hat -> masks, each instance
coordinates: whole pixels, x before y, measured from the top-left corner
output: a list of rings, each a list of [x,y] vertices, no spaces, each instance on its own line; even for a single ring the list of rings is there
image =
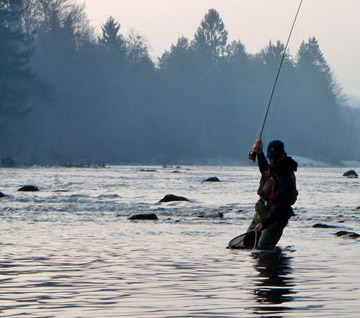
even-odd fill
[[[284,153],[284,143],[279,140],[274,140],[269,143],[267,150],[267,158],[272,159],[279,159]]]

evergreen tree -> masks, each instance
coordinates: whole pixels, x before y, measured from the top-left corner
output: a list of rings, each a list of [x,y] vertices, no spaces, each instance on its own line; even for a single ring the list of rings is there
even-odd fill
[[[119,32],[120,28],[120,23],[116,22],[114,18],[110,16],[106,22],[102,27],[102,37],[99,37],[98,42],[99,40],[99,45],[104,48],[109,52],[116,53],[122,56],[125,56],[126,52],[126,45],[125,41],[123,37]]]
[[[253,126],[257,124],[258,118],[256,115],[256,107],[262,103],[256,103],[256,99],[262,93],[254,89],[258,79],[255,77],[256,73],[252,65],[252,55],[247,53],[244,44],[240,41],[233,41],[226,46],[224,62],[222,64],[222,71],[219,77],[222,83],[223,92],[222,97],[223,98],[222,107],[224,108],[220,114],[222,117],[227,116],[223,120],[222,136],[223,152],[228,154],[229,157],[241,157],[241,147],[244,142],[245,149],[249,148],[245,140],[253,138],[252,134]]]
[[[196,142],[196,126],[193,122],[197,116],[194,116],[194,112],[196,96],[199,94],[197,90],[199,85],[198,76],[194,59],[194,51],[186,37],[179,37],[176,44],[171,45],[170,51],[165,51],[159,60],[159,69],[158,73],[161,81],[161,94],[160,94],[162,109],[158,112],[159,122],[159,126],[162,130],[162,146],[159,150],[163,152],[163,157],[177,158],[182,157],[191,152]]]
[[[298,74],[301,78],[303,85],[308,91],[308,96],[318,99],[318,98],[322,98],[323,102],[316,103],[318,109],[323,107],[334,110],[337,108],[337,104],[336,100],[337,96],[336,84],[333,78],[333,74],[320,49],[319,44],[315,37],[311,37],[307,43],[303,41],[301,44],[296,57],[296,65]]]
[[[296,64],[298,80],[298,87],[299,99],[301,102],[301,110],[298,115],[298,120],[306,125],[303,127],[304,133],[302,141],[304,143],[302,148],[307,151],[306,155],[314,152],[314,148],[319,153],[327,153],[329,158],[334,159],[337,155],[333,145],[337,144],[341,149],[341,141],[337,132],[342,129],[342,124],[339,114],[339,107],[336,86],[331,70],[320,49],[319,44],[315,37],[311,37],[307,42],[302,42],[296,57]]]
[[[208,53],[216,62],[223,55],[227,41],[228,33],[222,20],[218,12],[214,9],[210,9],[202,21],[195,35],[193,43],[195,50],[199,51],[203,53]]]
[[[333,78],[332,72],[321,51],[317,40],[315,37],[311,37],[306,44],[304,41],[301,44],[296,57],[297,64],[297,68],[303,75],[307,74],[306,76],[310,79],[314,79],[315,75],[315,80],[323,84],[325,88],[332,90],[335,88],[335,84]]]
[[[159,59],[159,68],[164,71],[170,71],[174,73],[174,76],[177,72],[181,72],[188,67],[189,58],[191,54],[189,40],[184,37],[179,37],[176,45],[171,45],[170,51],[166,51]]]
[[[33,76],[29,66],[29,61],[31,54],[30,42],[29,38],[23,31],[21,27],[21,18],[23,13],[22,2],[19,0],[15,1],[5,0],[0,0],[0,110],[3,115],[17,115],[25,111],[25,103],[30,93],[30,88],[32,84]]]
[[[249,60],[249,56],[246,51],[244,44],[240,41],[233,41],[227,45],[225,50],[225,54],[227,63],[235,63],[240,66],[241,65],[245,65]]]
[[[276,46],[270,40],[268,44],[264,49],[262,49],[259,55],[261,59],[263,64],[265,65],[269,72],[275,75],[281,61],[282,56],[285,49],[285,45],[279,41],[276,42]],[[282,68],[285,68],[287,66],[286,64],[292,63],[292,62],[289,55],[286,51],[283,63]]]

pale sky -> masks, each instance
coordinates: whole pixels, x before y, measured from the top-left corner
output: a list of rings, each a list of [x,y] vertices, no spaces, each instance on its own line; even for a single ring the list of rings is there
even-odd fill
[[[178,37],[183,35],[191,40],[207,11],[211,8],[215,8],[219,13],[229,34],[229,40],[241,40],[248,52],[253,53],[259,52],[270,40],[286,42],[300,0],[75,0],[80,3],[85,3],[86,11],[91,24],[100,34],[100,27],[111,14],[121,25],[121,33],[126,36],[132,29],[146,38],[148,42],[151,56],[155,59],[177,42]],[[360,99],[360,0],[304,0],[289,46],[291,55],[295,55],[302,40],[306,40],[311,36],[315,36],[318,40],[323,53],[333,72],[339,84],[343,87],[344,93],[356,96]]]

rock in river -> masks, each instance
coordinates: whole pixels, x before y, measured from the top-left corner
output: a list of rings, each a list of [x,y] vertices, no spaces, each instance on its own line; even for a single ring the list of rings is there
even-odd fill
[[[130,217],[128,218],[131,220],[158,220],[158,218],[156,214],[152,213],[150,214],[137,214]]]
[[[346,172],[343,174],[343,176],[351,178],[357,178],[358,176],[358,175],[355,170],[350,170]]]
[[[313,225],[313,228],[339,228],[339,226],[334,225],[330,225],[321,223],[317,223]]]
[[[210,177],[205,180],[203,181],[206,182],[220,182],[220,180],[216,177]]]
[[[25,185],[27,186],[24,186],[17,190],[19,191],[30,192],[34,192],[39,191],[39,188],[35,186],[29,185]]]
[[[205,214],[201,214],[197,216],[200,218],[221,218],[221,220],[224,216],[222,212],[218,212],[217,213]]]
[[[345,231],[339,231],[335,233],[336,236],[340,236],[346,238],[350,238],[355,239],[360,237],[360,235],[358,233]]]
[[[164,195],[166,196],[159,201],[159,202],[163,202],[180,201],[186,201],[190,202],[190,200],[186,198],[181,196],[177,196],[172,194],[167,194],[169,195]]]

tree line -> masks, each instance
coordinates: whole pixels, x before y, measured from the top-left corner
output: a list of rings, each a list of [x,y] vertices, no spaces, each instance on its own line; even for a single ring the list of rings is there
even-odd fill
[[[27,164],[98,163],[219,163],[246,162],[247,155],[256,137],[284,48],[282,41],[270,42],[258,53],[250,54],[240,40],[230,42],[225,25],[217,11],[212,8],[206,13],[192,39],[181,37],[155,62],[150,58],[147,41],[138,33],[123,34],[120,22],[111,17],[103,22],[101,35],[96,35],[85,14],[84,7],[70,0],[0,0],[0,66],[1,154],[4,163],[13,160]],[[360,150],[354,146],[359,138],[359,111],[346,106],[346,99],[336,81],[315,37],[302,42],[294,57],[287,51],[263,137],[264,141],[283,139],[290,154],[338,163],[342,160],[360,160]]]

